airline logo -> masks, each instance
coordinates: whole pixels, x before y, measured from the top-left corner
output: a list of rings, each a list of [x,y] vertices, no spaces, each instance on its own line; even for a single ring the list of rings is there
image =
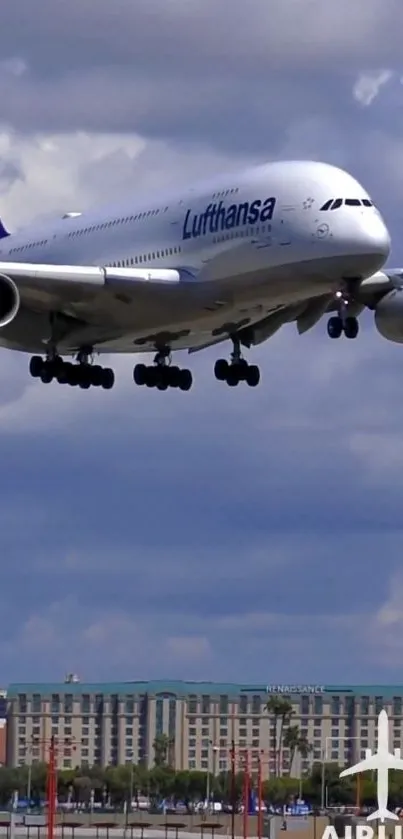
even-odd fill
[[[183,226],[182,239],[186,240],[200,237],[244,226],[271,221],[276,203],[276,197],[269,197],[264,200],[258,199],[251,202],[244,202],[227,206],[221,201],[217,204],[209,204],[202,213],[195,213],[189,208],[186,214]]]

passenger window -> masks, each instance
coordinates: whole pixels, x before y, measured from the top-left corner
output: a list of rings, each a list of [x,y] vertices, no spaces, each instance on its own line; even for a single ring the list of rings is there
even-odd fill
[[[334,210],[340,208],[342,205],[343,201],[341,198],[337,198],[339,199],[334,200],[331,207],[331,210]]]

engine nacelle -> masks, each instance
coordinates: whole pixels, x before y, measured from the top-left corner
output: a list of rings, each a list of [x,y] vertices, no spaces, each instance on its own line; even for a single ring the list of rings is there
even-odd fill
[[[14,281],[9,277],[4,274],[0,274],[0,328],[9,325],[18,313],[20,306],[20,294]]]
[[[381,335],[388,340],[398,343],[403,343],[403,289],[398,288],[391,291],[380,300],[376,307],[374,317],[376,328]]]

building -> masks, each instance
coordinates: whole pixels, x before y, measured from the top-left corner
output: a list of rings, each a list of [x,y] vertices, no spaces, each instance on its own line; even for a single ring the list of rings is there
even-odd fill
[[[197,769],[217,772],[229,769],[231,764],[231,742],[235,742],[238,752],[248,747],[252,762],[260,756],[265,778],[275,771],[274,736],[274,718],[266,711],[269,697],[278,696],[289,699],[293,708],[292,724],[297,724],[312,746],[312,751],[307,759],[296,754],[292,770],[294,776],[303,775],[314,761],[337,761],[341,766],[365,756],[365,749],[375,747],[376,716],[383,707],[391,718],[391,746],[402,747],[402,716],[403,686],[252,685],[203,682],[162,681],[85,684],[70,676],[64,683],[40,684],[12,684],[7,691],[7,763],[12,766],[45,759],[51,735],[55,735],[59,742],[58,755],[59,768],[98,764],[105,766],[135,762],[151,767],[154,761],[154,741],[161,733],[168,736],[170,744],[169,762],[177,769]],[[281,757],[281,771],[288,775],[290,754],[284,748]]]

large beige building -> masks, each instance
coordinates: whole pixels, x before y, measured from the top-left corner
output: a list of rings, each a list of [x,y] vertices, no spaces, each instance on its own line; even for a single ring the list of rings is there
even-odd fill
[[[295,777],[305,773],[313,761],[337,761],[343,765],[365,755],[365,749],[375,746],[376,716],[383,707],[390,714],[391,738],[394,747],[402,747],[402,710],[403,686],[252,685],[203,682],[172,682],[164,681],[86,684],[71,676],[64,683],[44,684],[12,684],[7,693],[7,763],[11,766],[46,759],[51,737],[55,736],[58,743],[58,768],[98,764],[105,766],[135,762],[151,767],[154,761],[154,741],[159,734],[166,734],[171,742],[170,763],[178,769],[197,769],[217,772],[229,769],[231,764],[230,749],[233,740],[238,754],[248,748],[251,761],[255,763],[260,755],[264,777],[275,771],[274,748],[274,718],[266,711],[269,697],[278,695],[290,699],[294,711],[292,723],[297,724],[312,746],[311,755],[305,759],[296,754],[292,772]],[[283,773],[289,773],[289,754],[284,748],[281,761]]]

